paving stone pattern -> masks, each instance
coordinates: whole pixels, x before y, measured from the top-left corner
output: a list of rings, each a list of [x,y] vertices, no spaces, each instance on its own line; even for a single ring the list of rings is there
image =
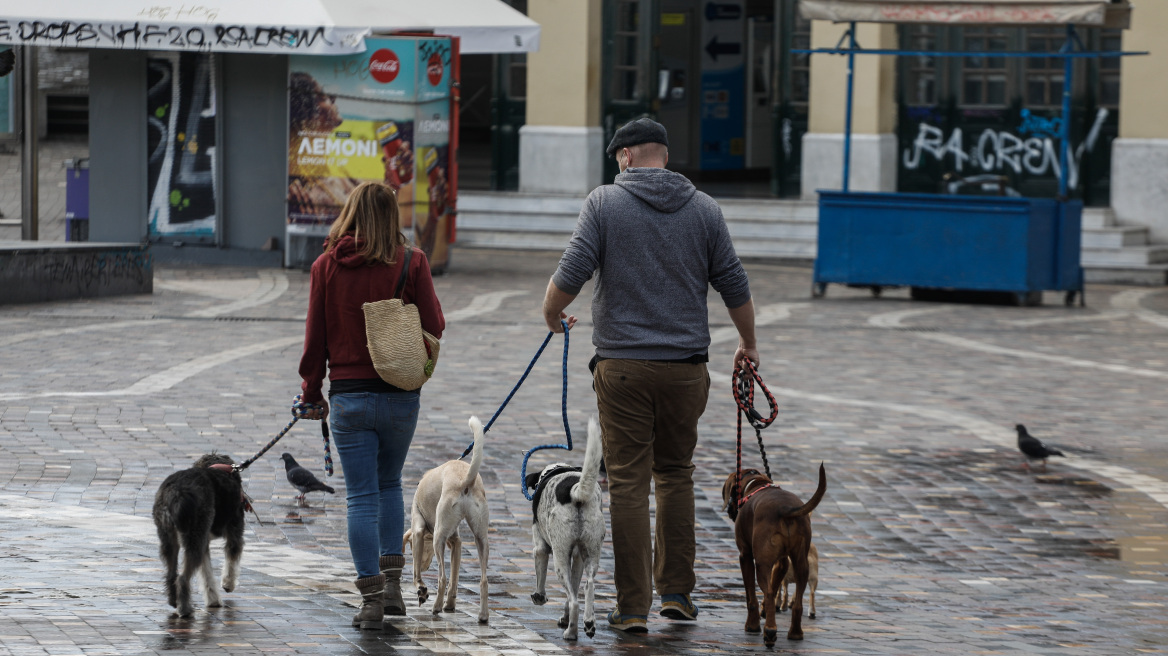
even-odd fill
[[[297,507],[277,455],[287,450],[323,477],[323,448],[317,423],[300,422],[272,452],[244,473],[260,522],[249,516],[241,582],[222,607],[182,620],[168,617],[150,512],[155,490],[164,477],[211,449],[248,458],[287,423],[301,345],[308,277],[300,271],[210,268],[158,268],[154,295],[0,307],[0,654],[294,653],[323,654],[454,653],[526,655],[555,653],[690,654],[765,652],[760,636],[744,633],[744,595],[731,523],[721,511],[721,483],[734,466],[734,411],[728,367],[737,340],[716,295],[711,297],[713,387],[697,455],[698,622],[683,623],[652,616],[647,636],[627,636],[607,629],[602,618],[614,605],[611,546],[603,555],[597,589],[598,633],[571,645],[556,625],[565,594],[549,572],[549,604],[534,607],[529,504],[518,487],[521,453],[532,445],[562,441],[560,342],[558,337],[486,437],[484,473],[491,513],[490,624],[477,624],[478,563],[474,548],[464,549],[457,612],[433,616],[415,603],[383,633],[360,633],[347,625],[357,599],[346,541],[343,470],[329,480],[337,494],[310,493],[308,507]],[[812,519],[821,558],[816,620],[804,619],[805,641],[785,641],[789,613],[780,615],[777,653],[920,654],[1127,654],[1168,652],[1168,486],[1166,367],[1168,292],[1093,285],[1086,308],[1065,308],[1055,293],[1037,308],[911,302],[905,290],[888,290],[882,298],[833,285],[824,300],[809,300],[809,270],[750,264],[764,376],[780,402],[780,418],[764,435],[771,467],[782,485],[807,498],[820,462],[827,468],[829,491]],[[422,472],[460,454],[468,442],[467,416],[488,419],[507,395],[545,335],[538,307],[557,254],[456,250],[450,273],[435,280],[449,322],[436,378],[423,389],[421,416],[405,474],[408,501]],[[570,334],[568,421],[578,445],[595,404],[586,364],[592,353],[588,285],[572,309],[582,320]],[[1013,424],[1020,422],[1070,456],[1028,472],[1013,445]],[[532,465],[583,458],[581,451],[537,454]],[[748,433],[746,464],[761,465]],[[423,577],[433,591],[436,567]]]

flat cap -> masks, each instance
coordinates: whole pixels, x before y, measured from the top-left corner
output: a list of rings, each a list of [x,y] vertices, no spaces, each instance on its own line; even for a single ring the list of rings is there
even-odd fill
[[[668,146],[667,134],[665,128],[659,123],[648,118],[641,118],[626,124],[617,130],[606,151],[608,157],[614,157],[616,152],[620,149],[646,143],[658,143]]]

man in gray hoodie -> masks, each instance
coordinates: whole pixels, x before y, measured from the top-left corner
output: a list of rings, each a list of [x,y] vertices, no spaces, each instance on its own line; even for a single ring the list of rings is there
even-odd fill
[[[710,341],[707,301],[708,286],[719,293],[740,336],[733,363],[748,358],[759,363],[754,327],[754,307],[747,277],[734,249],[719,206],[682,175],[665,169],[668,158],[666,130],[646,117],[625,125],[616,133],[606,152],[621,166],[614,184],[598,187],[588,196],[569,244],[547,289],[542,310],[549,329],[562,333],[561,318],[571,328],[577,319],[563,312],[587,281],[597,274],[593,299],[594,379],[610,489],[617,606],[607,617],[611,628],[644,633],[655,587],[662,600],[661,616],[692,621],[699,613],[690,596],[694,588],[695,528],[692,460],[698,437],[696,428],[708,399],[710,380],[706,365]],[[649,481],[654,482],[657,509],[655,539],[649,538]]]

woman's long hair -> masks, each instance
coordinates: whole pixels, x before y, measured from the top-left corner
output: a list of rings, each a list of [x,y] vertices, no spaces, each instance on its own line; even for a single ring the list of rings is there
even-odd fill
[[[408,243],[401,231],[399,207],[394,192],[386,185],[380,182],[363,182],[350,193],[338,217],[334,222],[329,232],[325,252],[331,252],[345,234],[352,233],[357,245],[357,252],[370,264],[380,263],[391,264],[395,262],[395,257],[399,247]]]

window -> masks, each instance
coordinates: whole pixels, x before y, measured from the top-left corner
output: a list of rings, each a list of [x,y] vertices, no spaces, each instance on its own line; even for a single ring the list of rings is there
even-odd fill
[[[1097,102],[1099,106],[1118,110],[1120,95],[1121,57],[1100,58],[1098,66],[1098,77]],[[1122,51],[1122,40],[1121,31],[1117,29],[1103,29],[1100,34],[1100,51]]]
[[[962,106],[987,107],[1007,107],[1008,72],[1005,58],[991,56],[995,52],[1008,51],[1008,33],[1006,28],[998,27],[967,27],[962,30],[963,51],[977,54],[962,59],[960,79],[960,96]]]
[[[612,100],[617,101],[636,101],[640,99],[640,71],[639,62],[641,15],[641,0],[618,0],[616,8],[616,23],[614,33],[613,71],[612,80]]]
[[[1036,57],[1025,59],[1024,104],[1030,108],[1053,109],[1061,107],[1064,82],[1064,68],[1062,59],[1055,57]],[[1058,52],[1066,42],[1066,29],[1059,27],[1046,27],[1044,28],[1028,28],[1025,32],[1026,51],[1031,52]]]
[[[927,55],[917,55],[915,56],[906,56],[905,103],[911,106],[934,106],[937,102],[937,59]],[[906,26],[907,33],[905,36],[906,48],[913,50],[937,50],[937,27],[930,25],[913,24]]]
[[[791,80],[789,100],[792,106],[805,110],[808,106],[810,94],[810,55],[806,53],[792,53],[790,71]],[[796,11],[794,15],[794,25],[791,44],[793,49],[809,49],[811,42],[811,22]]]

